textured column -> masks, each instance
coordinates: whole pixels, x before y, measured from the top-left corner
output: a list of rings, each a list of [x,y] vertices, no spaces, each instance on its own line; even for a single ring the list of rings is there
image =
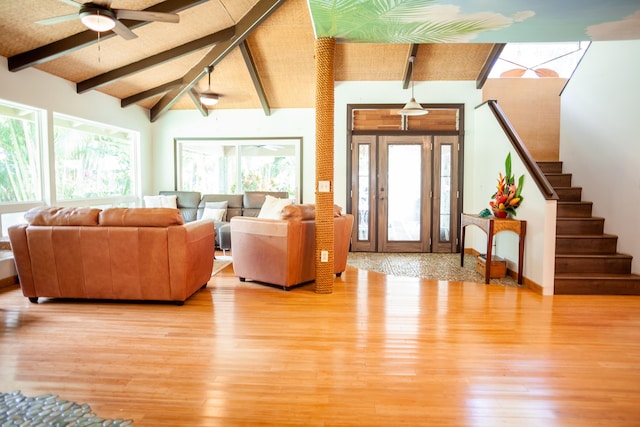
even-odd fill
[[[329,38],[316,39],[315,50],[316,72],[316,93],[315,97],[316,119],[316,252],[316,278],[315,293],[333,293],[334,269],[334,225],[333,221],[334,187],[333,177],[334,173],[334,63],[335,39]],[[320,191],[319,182],[329,182],[328,191]],[[321,257],[322,250],[328,252],[328,262],[322,262]]]

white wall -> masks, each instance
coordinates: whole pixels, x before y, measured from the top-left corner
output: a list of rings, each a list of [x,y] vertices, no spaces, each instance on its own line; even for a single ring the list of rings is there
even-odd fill
[[[299,136],[303,137],[303,202],[314,203],[315,196],[315,109],[290,109],[272,110],[272,115],[267,118],[262,110],[214,110],[206,117],[202,117],[200,113],[194,110],[186,111],[170,111],[161,116],[157,122],[153,124],[155,173],[154,192],[174,188],[174,137],[268,137]],[[347,203],[348,188],[347,165],[347,104],[376,103],[403,104],[410,99],[410,90],[403,90],[400,82],[337,82],[335,88],[334,167],[334,202],[344,207]],[[422,103],[466,103],[466,139],[473,137],[473,108],[481,102],[481,91],[475,89],[475,82],[430,82],[415,85],[415,98]]]
[[[7,59],[0,56],[0,99],[41,109],[46,110],[50,121],[52,113],[59,113],[105,124],[140,132],[141,184],[141,192],[151,191],[147,185],[150,181],[152,165],[144,160],[151,157],[151,127],[148,111],[134,105],[123,110],[120,106],[120,100],[96,91],[92,91],[84,94],[77,94],[75,84],[34,68],[30,68],[16,72],[8,71]]]
[[[582,200],[593,202],[593,216],[605,217],[605,233],[618,235],[618,252],[633,255],[632,271],[640,274],[640,229],[638,215],[640,208],[640,40],[617,42],[596,42],[592,43],[563,93],[561,104],[560,158],[564,163],[564,171],[573,174],[573,185],[583,187]]]
[[[464,212],[476,214],[489,206],[489,202],[496,189],[498,173],[505,173],[505,161],[507,154],[511,153],[513,175],[517,181],[521,174],[525,176],[522,189],[523,203],[517,210],[516,219],[527,221],[523,269],[523,276],[541,286],[544,295],[553,295],[554,282],[556,202],[545,199],[489,108],[484,105],[476,110],[476,138],[465,145],[465,175]],[[494,254],[505,259],[509,268],[517,272],[519,236],[511,232],[501,232],[494,237],[495,249]],[[467,226],[465,247],[472,248],[481,253],[486,253],[487,235],[476,226]]]

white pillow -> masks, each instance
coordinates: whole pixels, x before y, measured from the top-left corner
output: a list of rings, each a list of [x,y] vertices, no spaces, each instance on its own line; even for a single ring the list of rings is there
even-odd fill
[[[286,206],[292,203],[292,199],[281,199],[268,195],[266,195],[264,203],[258,215],[258,218],[269,219],[282,219],[282,209]]]
[[[220,202],[206,202],[204,210],[201,219],[212,219],[215,221],[226,221],[226,217],[227,211],[228,201],[224,201]]]
[[[144,196],[144,203],[145,207],[152,208],[177,208],[177,195],[158,195],[156,196]]]

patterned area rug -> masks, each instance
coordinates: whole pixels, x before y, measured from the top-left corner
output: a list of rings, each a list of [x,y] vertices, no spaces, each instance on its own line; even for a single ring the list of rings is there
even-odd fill
[[[133,420],[115,419],[103,419],[94,414],[89,406],[59,399],[57,395],[49,394],[33,397],[27,397],[19,391],[8,393],[0,393],[0,425],[9,427],[18,426],[111,426],[127,427],[133,426]]]
[[[214,262],[212,273],[212,277],[233,262],[230,256],[220,256],[216,255],[216,259],[215,257]]]
[[[349,252],[347,264],[360,269],[382,273],[389,275],[451,281],[466,281],[480,283],[484,283],[484,276],[476,272],[475,268],[476,262],[475,255],[465,254],[464,268],[460,266],[460,254],[420,253],[387,253]],[[490,284],[498,284],[506,286],[519,286],[516,280],[508,275],[504,278],[495,278],[490,280]]]

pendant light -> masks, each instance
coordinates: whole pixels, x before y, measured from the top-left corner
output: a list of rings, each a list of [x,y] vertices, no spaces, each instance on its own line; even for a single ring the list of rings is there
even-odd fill
[[[399,112],[400,115],[408,116],[412,116],[423,115],[428,114],[428,110],[423,109],[421,105],[415,101],[414,92],[414,85],[413,74],[414,68],[415,56],[410,56],[409,59],[411,69],[410,72],[411,84],[411,88],[412,92],[411,99]]]
[[[211,79],[211,73],[214,67],[208,66],[204,68],[208,75],[208,86],[207,91],[200,93],[200,102],[204,105],[209,107],[213,106],[217,104],[219,100],[219,95],[211,91],[211,85],[210,87]]]

